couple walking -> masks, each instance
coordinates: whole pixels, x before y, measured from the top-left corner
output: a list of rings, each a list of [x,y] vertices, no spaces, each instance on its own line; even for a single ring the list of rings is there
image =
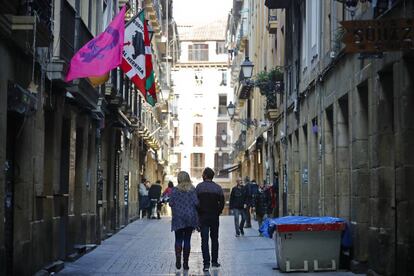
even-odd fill
[[[193,230],[198,229],[201,234],[201,246],[203,258],[203,271],[208,271],[210,267],[220,267],[218,260],[218,254],[219,244],[218,240],[219,224],[219,217],[224,207],[224,196],[222,188],[213,181],[214,173],[213,169],[206,167],[202,174],[203,182],[194,187],[187,172],[182,171],[178,173],[177,180],[178,184],[172,191],[169,203],[172,210],[172,219],[171,230],[175,232],[175,242],[176,268],[181,270],[181,256],[183,260],[183,269],[188,270],[189,266],[188,264],[191,247],[191,237]],[[209,236],[211,239],[211,259],[209,248]]]

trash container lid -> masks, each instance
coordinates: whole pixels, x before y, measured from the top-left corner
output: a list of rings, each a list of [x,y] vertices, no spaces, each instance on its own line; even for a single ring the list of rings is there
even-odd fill
[[[284,217],[272,219],[271,224],[276,225],[276,232],[296,232],[301,231],[305,232],[310,231],[341,231],[345,229],[345,220],[340,218],[330,217],[316,217],[294,216],[288,216]]]

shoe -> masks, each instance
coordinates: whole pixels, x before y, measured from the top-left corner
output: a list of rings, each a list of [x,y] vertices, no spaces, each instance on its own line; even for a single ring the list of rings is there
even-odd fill
[[[221,266],[221,264],[217,262],[213,262],[212,264],[212,268],[213,267],[217,268]]]
[[[203,272],[208,272],[209,270],[209,266],[208,265],[204,265],[203,268]]]
[[[241,237],[239,236],[241,235],[236,233],[235,237]]]
[[[240,232],[242,236],[244,236],[244,232],[243,228],[240,228]]]

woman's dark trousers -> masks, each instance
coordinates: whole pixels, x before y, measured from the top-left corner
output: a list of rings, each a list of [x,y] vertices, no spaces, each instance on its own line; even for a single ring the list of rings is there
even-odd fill
[[[192,227],[187,227],[185,228],[179,229],[175,231],[175,244],[176,264],[176,268],[179,269],[181,268],[181,252],[183,252],[183,268],[186,270],[190,269],[189,268],[188,264],[191,247],[191,237],[193,229]]]

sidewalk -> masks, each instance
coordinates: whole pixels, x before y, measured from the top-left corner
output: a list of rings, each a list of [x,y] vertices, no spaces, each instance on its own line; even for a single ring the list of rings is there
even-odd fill
[[[184,275],[182,271],[175,273],[174,235],[170,230],[170,218],[165,217],[160,220],[139,220],[132,223],[112,237],[106,240],[93,251],[72,263],[65,263],[65,269],[57,274],[62,275]],[[320,275],[324,276],[331,275],[342,276],[355,274],[348,272],[298,273],[285,274],[271,268],[276,267],[274,241],[267,238],[259,237],[256,229],[246,229],[244,237],[235,237],[233,222],[233,217],[223,216],[220,221],[220,238],[219,261],[223,267],[209,271],[211,275],[286,275],[290,276],[303,275],[311,276]],[[198,232],[194,232],[192,238],[192,250],[189,263],[190,269],[187,275],[210,275],[202,271],[201,239]],[[258,222],[253,221],[255,228]]]

